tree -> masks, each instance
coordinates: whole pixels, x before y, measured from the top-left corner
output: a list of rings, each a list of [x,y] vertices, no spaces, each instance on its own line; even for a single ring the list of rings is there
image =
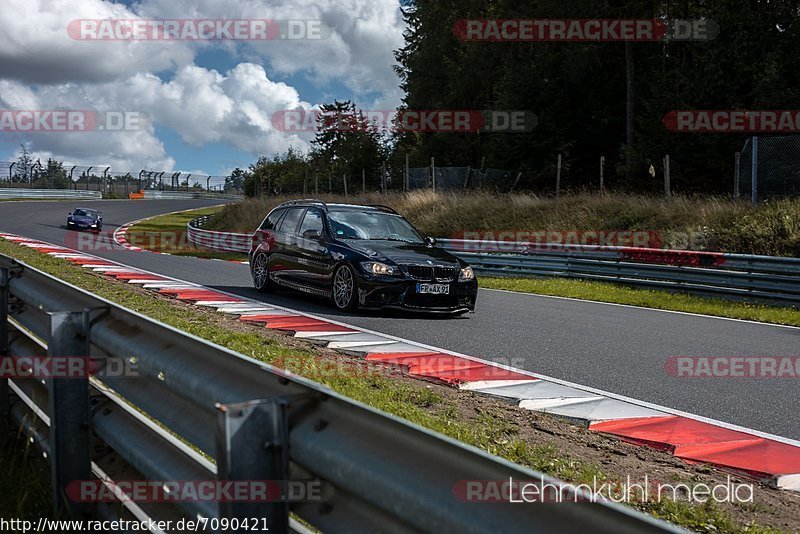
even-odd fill
[[[225,190],[234,190],[241,191],[244,189],[245,181],[247,173],[241,169],[237,167],[232,171],[230,175],[225,178]]]
[[[19,183],[24,182],[29,182],[31,179],[31,173],[34,166],[34,162],[25,145],[21,144],[21,152],[15,165],[13,174],[10,181]]]
[[[38,187],[64,189],[70,187],[70,182],[66,171],[62,162],[49,158],[44,168],[39,164],[33,173],[39,176],[34,184]]]
[[[370,185],[374,190],[382,163],[386,161],[388,149],[380,133],[380,127],[367,119],[363,111],[359,109],[350,101],[334,101],[334,103],[322,105],[320,114],[317,118],[317,131],[312,142],[314,148],[312,156],[315,166],[321,174],[335,177],[338,185],[343,174],[351,179],[361,176],[363,171],[372,178]]]

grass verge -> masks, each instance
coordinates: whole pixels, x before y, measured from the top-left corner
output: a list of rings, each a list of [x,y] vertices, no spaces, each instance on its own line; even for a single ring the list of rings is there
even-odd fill
[[[462,237],[465,232],[476,233],[486,239],[509,239],[495,237],[507,232],[520,237],[537,232],[554,232],[566,239],[565,234],[584,231],[600,232],[643,231],[650,235],[650,245],[661,248],[718,251],[800,257],[800,198],[777,200],[752,206],[746,202],[717,197],[698,197],[676,196],[671,198],[613,193],[600,194],[592,193],[565,194],[556,199],[532,194],[494,194],[482,192],[433,192],[428,189],[407,193],[398,193],[358,195],[320,195],[324,201],[389,205],[403,215],[426,235],[442,238]],[[225,231],[251,231],[259,225],[267,213],[278,204],[298,197],[283,196],[255,198],[226,205],[211,223],[210,229]]]
[[[163,215],[140,222],[129,228],[126,239],[131,244],[150,251],[182,256],[238,261],[247,261],[247,254],[219,252],[197,247],[188,241],[187,224],[192,220],[201,216],[214,214],[220,211],[220,207],[211,207],[188,211]]]
[[[48,517],[52,516],[51,491],[48,462],[44,460],[36,447],[8,422],[3,421],[0,425],[0,517],[7,519],[16,519],[34,521],[43,516]]]
[[[346,396],[507,459],[572,483],[591,483],[595,477],[599,480],[624,480],[625,475],[657,474],[666,479],[708,480],[714,472],[701,466],[687,466],[665,454],[622,443],[551,417],[521,410],[493,399],[420,382],[399,374],[396,370],[308,345],[301,341],[234,320],[228,317],[146,292],[135,286],[106,279],[65,262],[1,240],[0,253],[10,255],[79,287],[180,329],[267,363],[275,364],[326,385]],[[633,504],[638,508],[699,532],[787,532],[800,517],[795,496],[757,486],[759,497],[770,504],[758,512],[736,505],[699,505],[681,501],[666,501]],[[771,527],[756,526],[756,517]]]
[[[503,290],[576,299],[636,306],[663,310],[678,311],[730,318],[793,326],[800,326],[800,311],[795,308],[766,306],[720,299],[714,299],[664,291],[632,288],[617,284],[591,281],[560,279],[494,278],[480,277],[480,284],[482,288]]]

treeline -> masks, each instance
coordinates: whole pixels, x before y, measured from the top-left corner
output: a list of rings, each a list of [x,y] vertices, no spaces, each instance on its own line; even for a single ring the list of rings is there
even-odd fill
[[[402,168],[395,168],[388,164],[391,141],[385,134],[385,128],[368,120],[363,110],[358,109],[351,101],[336,102],[322,105],[315,119],[317,129],[311,150],[306,153],[290,148],[284,153],[270,157],[262,156],[246,170],[236,168],[226,182],[226,186],[243,189],[245,194],[250,197],[280,194],[286,192],[344,192],[349,182],[351,192],[364,190],[375,191],[384,188],[402,186],[401,177]]]
[[[530,133],[407,133],[399,137],[392,151],[395,159],[409,152],[414,161],[424,162],[434,155],[442,165],[478,165],[487,160],[493,167],[523,171],[523,188],[543,192],[553,187],[557,154],[564,154],[563,185],[571,189],[598,184],[600,156],[606,157],[606,184],[627,191],[657,191],[661,182],[650,175],[651,165],[660,172],[662,157],[671,156],[673,188],[680,192],[731,193],[735,152],[742,149],[746,134],[671,133],[662,119],[670,110],[753,110],[798,109],[800,100],[800,2],[793,0],[676,0],[670,1],[546,0],[413,0],[405,3],[404,12],[408,27],[405,46],[396,53],[406,109],[530,110],[538,116],[538,126]],[[458,38],[453,31],[456,21],[467,19],[712,19],[720,30],[711,41],[607,42],[469,42]],[[630,113],[632,129],[626,127],[626,111]],[[629,95],[634,106],[625,106]]]

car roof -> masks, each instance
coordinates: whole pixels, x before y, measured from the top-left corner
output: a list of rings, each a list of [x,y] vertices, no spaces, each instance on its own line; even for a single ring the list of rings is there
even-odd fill
[[[90,212],[97,212],[97,210],[92,208],[85,208],[79,207],[72,210],[75,211],[80,210]]]
[[[320,200],[308,199],[285,202],[276,207],[275,209],[296,207],[298,208],[317,207],[327,211],[333,210],[338,211],[370,211],[387,213],[397,215],[396,211],[388,206],[374,205],[366,205],[335,203],[326,203]]]

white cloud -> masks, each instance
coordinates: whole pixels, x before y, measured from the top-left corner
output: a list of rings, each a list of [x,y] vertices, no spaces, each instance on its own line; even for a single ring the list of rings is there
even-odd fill
[[[220,142],[255,156],[287,150],[290,145],[305,150],[311,135],[276,131],[272,124],[272,114],[285,109],[312,109],[296,88],[278,80],[290,76],[315,86],[319,101],[329,100],[328,89],[342,85],[351,91],[351,99],[371,109],[391,109],[401,102],[398,81],[392,69],[394,49],[402,45],[403,24],[397,0],[140,0],[130,6],[103,0],[0,0],[0,105],[0,109],[57,109],[128,110],[145,114],[154,122],[146,128],[135,132],[37,133],[24,136],[0,132],[0,153],[7,156],[23,140],[35,153],[87,164],[101,159],[122,166],[172,169],[174,164],[154,126],[162,126],[175,130],[185,144],[201,147]],[[333,32],[324,40],[247,42],[88,42],[71,39],[66,30],[71,20],[84,19],[178,18],[254,18],[280,20],[319,20]],[[230,59],[219,72],[196,64],[199,53],[216,48],[226,49]]]
[[[136,14],[123,5],[99,0],[4,0],[0,15],[0,78],[36,83],[60,83],[68,81],[95,82],[127,77],[136,72],[169,70],[192,62],[194,58],[194,46],[187,42],[114,42],[104,41],[90,42],[72,39],[66,30],[70,22],[79,19],[127,19],[136,18]]]

